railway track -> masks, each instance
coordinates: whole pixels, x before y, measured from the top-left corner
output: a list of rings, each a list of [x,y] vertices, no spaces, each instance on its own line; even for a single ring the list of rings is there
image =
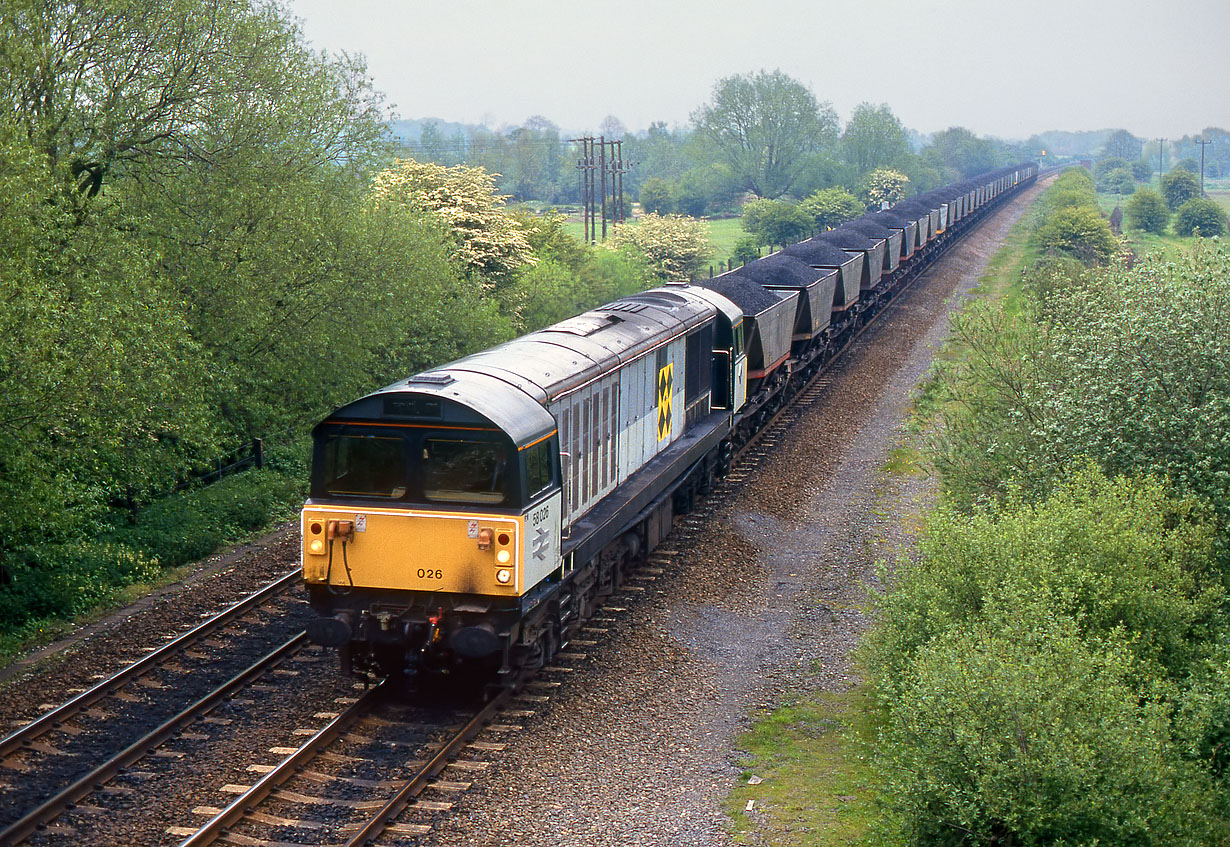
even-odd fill
[[[501,741],[474,742],[481,732],[498,737],[520,730],[520,724],[504,722],[533,714],[515,709],[516,687],[507,687],[479,708],[466,712],[450,709],[435,710],[391,699],[383,682],[357,698],[305,742],[249,786],[229,786],[238,796],[224,809],[197,809],[215,814],[199,830],[179,829],[172,833],[186,836],[180,847],[201,847],[216,843],[260,845],[287,843],[328,843],[353,847],[426,834],[432,817],[452,807],[448,799],[421,799],[426,792],[445,796],[469,787],[468,775],[486,769],[489,763],[473,757],[504,748]],[[442,778],[447,767],[458,773]]]
[[[304,648],[307,640],[286,607],[303,604],[288,594],[298,584],[293,573],[281,577],[72,698],[0,739],[0,775],[7,774],[0,811],[0,846],[20,843],[96,792],[131,765]],[[272,652],[263,647],[280,630],[294,632]],[[247,629],[258,629],[261,635],[247,638]]]

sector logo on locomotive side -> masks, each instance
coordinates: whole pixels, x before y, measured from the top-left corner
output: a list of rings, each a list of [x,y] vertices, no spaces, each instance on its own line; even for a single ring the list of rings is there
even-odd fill
[[[669,362],[659,370],[657,380],[657,433],[659,442],[665,440],[671,436],[672,428],[673,363]]]

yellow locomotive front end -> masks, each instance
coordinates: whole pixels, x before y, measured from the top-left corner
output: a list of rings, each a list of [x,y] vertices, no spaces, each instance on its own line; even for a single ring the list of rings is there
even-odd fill
[[[314,609],[321,615],[307,627],[311,640],[340,649],[346,669],[387,674],[426,669],[444,672],[468,663],[509,665],[510,652],[520,640],[519,626],[538,589],[559,571],[560,490],[557,437],[551,417],[523,396],[511,404],[517,418],[501,421],[502,414],[480,406],[492,400],[489,386],[460,385],[454,377],[439,386],[453,391],[384,391],[340,410],[316,428],[310,497],[301,514],[303,576]]]

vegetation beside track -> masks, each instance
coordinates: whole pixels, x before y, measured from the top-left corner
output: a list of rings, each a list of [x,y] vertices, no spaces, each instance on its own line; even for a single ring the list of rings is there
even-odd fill
[[[1230,705],[1228,506],[1224,482],[1230,451],[1220,436],[1230,425],[1230,343],[1222,316],[1230,305],[1230,253],[1223,246],[1186,243],[1131,270],[1114,259],[1098,266],[1099,248],[1075,238],[1045,254],[1038,232],[1055,212],[1080,195],[1086,208],[1093,199],[1079,176],[1060,181],[1020,223],[982,281],[983,299],[970,302],[918,401],[913,430],[925,440],[943,492],[942,503],[925,521],[917,562],[899,561],[897,585],[877,601],[878,623],[860,651],[867,680],[855,696],[862,711],[852,718],[820,699],[807,704],[816,725],[843,719],[849,728],[813,764],[797,755],[797,706],[762,720],[757,729],[778,736],[772,745],[749,737],[749,768],[765,770],[798,760],[789,783],[812,785],[814,812],[799,814],[788,788],[763,790],[758,821],[737,813],[743,787],[731,798],[736,828],[789,836],[797,844],[1222,843],[1230,836]],[[857,807],[868,810],[851,829],[823,814],[830,782],[862,779]],[[895,453],[884,471],[902,474],[918,466]],[[1125,331],[1148,351],[1118,339]]]

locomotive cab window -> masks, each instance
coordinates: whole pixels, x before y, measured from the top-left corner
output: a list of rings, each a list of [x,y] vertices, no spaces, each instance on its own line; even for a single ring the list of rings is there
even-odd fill
[[[466,440],[438,437],[428,437],[423,440],[421,454],[421,476],[424,496],[431,501],[482,504],[499,504],[506,500],[506,483],[510,474],[507,450],[501,444],[491,441]]]
[[[525,474],[527,485],[527,492],[530,502],[553,485],[554,478],[552,457],[556,439],[552,438],[527,448],[523,452],[526,469]]]
[[[396,436],[337,434],[328,438],[323,445],[323,471],[321,479],[324,491],[329,495],[401,498],[406,494],[405,465],[405,441]]]

